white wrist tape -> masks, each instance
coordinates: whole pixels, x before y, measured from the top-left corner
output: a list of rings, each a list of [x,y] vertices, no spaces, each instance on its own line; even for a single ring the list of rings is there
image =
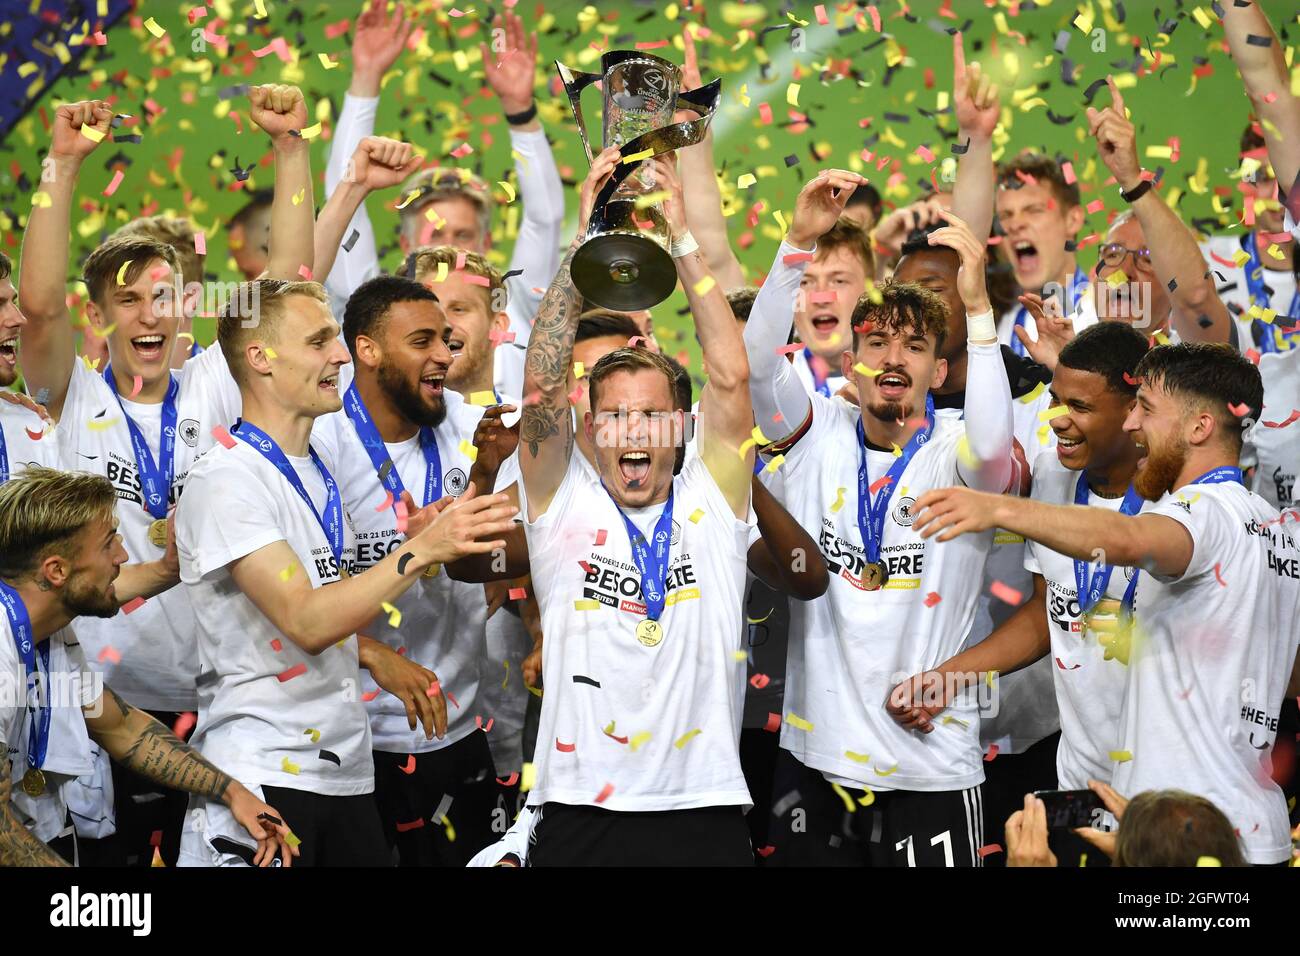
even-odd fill
[[[675,259],[695,252],[699,249],[699,245],[691,233],[687,231],[680,236],[673,239],[670,244],[670,256]]]
[[[974,315],[968,314],[966,319],[967,325],[967,338],[969,342],[985,342],[996,340],[998,336],[994,312],[991,309],[982,313]]]

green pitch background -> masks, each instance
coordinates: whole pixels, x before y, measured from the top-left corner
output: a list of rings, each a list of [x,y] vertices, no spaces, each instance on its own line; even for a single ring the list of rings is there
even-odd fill
[[[822,166],[847,166],[867,174],[891,206],[917,197],[949,156],[951,117],[942,114],[952,82],[951,39],[944,31],[966,25],[966,51],[1002,85],[1004,109],[996,156],[1033,146],[1070,157],[1087,201],[1101,197],[1107,208],[1089,217],[1085,232],[1099,231],[1119,201],[1086,136],[1084,91],[1110,71],[1121,78],[1148,169],[1164,168],[1163,191],[1188,221],[1213,216],[1226,226],[1240,219],[1241,202],[1232,177],[1249,106],[1208,4],[1163,2],[1041,3],[1022,10],[1009,0],[879,1],[881,36],[868,10],[853,3],[826,3],[823,26],[813,2],[696,2],[693,10],[662,2],[582,3],[520,1],[515,9],[540,37],[538,101],[566,187],[571,223],[586,160],[551,61],[594,70],[601,50],[670,41],[653,52],[680,61],[680,31],[688,20],[710,31],[698,41],[704,78],[723,77],[723,103],[715,122],[715,150],[733,244],[751,278],[766,271],[797,189]],[[324,131],[312,149],[320,204],[330,134],[349,79],[350,26],[360,3],[264,0],[267,18],[258,18],[253,0],[217,0],[198,27],[219,17],[228,48],[198,44],[185,14],[198,3],[146,0],[83,60],[81,74],[60,79],[40,95],[47,115],[62,101],[116,96],[115,110],[139,117],[140,144],[103,143],[83,169],[74,223],[72,278],[81,259],[105,234],[144,210],[189,215],[207,233],[208,271],[222,281],[236,278],[222,223],[245,201],[231,170],[237,162],[254,168],[248,187],[272,185],[268,141],[248,123],[244,97],[220,98],[222,90],[242,83],[299,83]],[[477,0],[415,3],[425,34],[417,49],[407,49],[386,81],[376,132],[412,141],[430,158],[455,164],[448,154],[463,142],[474,148],[462,161],[490,182],[514,179],[508,137],[497,101],[485,91],[477,42],[489,37],[491,7]],[[0,241],[15,254],[47,142],[41,117],[33,112],[0,145]],[[681,292],[655,310],[664,348],[697,357]],[[504,264],[521,208],[498,186],[497,259]],[[368,205],[381,245],[395,235],[394,195],[374,195]],[[1294,32],[1298,4],[1268,1],[1276,29]],[[292,61],[252,54],[278,37],[285,38]],[[103,196],[117,159],[126,176],[112,198]],[[1148,156],[1148,147],[1167,147],[1177,137],[1177,157]],[[195,333],[204,344],[213,338],[212,321],[200,320]],[[150,16],[168,33],[158,40],[142,24]],[[1062,59],[1072,60],[1074,85],[1063,84]],[[383,259],[386,268],[401,264],[394,245]],[[738,176],[755,174],[757,184],[737,190]],[[1092,20],[1091,33],[1074,24],[1081,12]],[[1162,34],[1157,9],[1177,27]],[[771,108],[771,124],[760,118],[764,102]],[[1095,260],[1095,247],[1082,253],[1086,266]],[[1227,187],[1213,209],[1213,187]],[[338,64],[326,70],[321,53]]]

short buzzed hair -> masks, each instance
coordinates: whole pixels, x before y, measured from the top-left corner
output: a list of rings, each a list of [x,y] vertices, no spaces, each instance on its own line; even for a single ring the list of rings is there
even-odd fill
[[[753,286],[745,286],[726,292],[726,298],[734,316],[738,321],[747,322],[759,289]]]
[[[1136,395],[1138,385],[1134,373],[1149,349],[1149,342],[1144,335],[1125,322],[1103,321],[1083,329],[1061,349],[1057,364],[1073,369],[1102,375],[1109,389],[1130,398]]]
[[[667,357],[644,348],[622,347],[602,356],[588,372],[588,388],[591,407],[594,413],[597,408],[599,385],[617,371],[634,372],[646,369],[659,371],[666,378],[669,393],[676,409],[678,401],[677,373]]]
[[[1042,154],[1031,152],[1023,152],[997,166],[997,177],[998,189],[1019,189],[1030,179],[1045,184],[1059,204],[1062,217],[1069,208],[1081,205],[1081,196],[1078,182],[1068,183],[1063,168],[1056,160]]]
[[[235,292],[222,308],[217,323],[217,340],[235,382],[242,384],[248,380],[244,351],[248,342],[259,337],[272,342],[278,341],[278,327],[290,296],[304,296],[327,305],[329,300],[322,285],[313,281],[290,281],[275,279],[258,279],[239,284]],[[250,322],[248,308],[251,304],[254,321]]]
[[[581,313],[575,336],[575,344],[596,338],[617,337],[629,342],[643,334],[640,328],[627,314],[601,309],[593,309]]]
[[[439,303],[436,294],[422,284],[411,279],[397,276],[377,276],[365,282],[352,293],[346,304],[343,325],[343,333],[350,352],[355,352],[357,338],[361,336],[377,339],[381,333],[387,316],[393,305],[402,302],[426,302]]]
[[[876,287],[874,296],[869,292],[860,296],[852,315],[853,345],[855,352],[862,337],[875,327],[897,332],[911,331],[923,336],[933,335],[936,341],[935,354],[941,356],[947,334],[948,312],[946,304],[938,294],[918,284],[891,280]]]
[[[846,248],[857,257],[862,264],[866,275],[870,278],[874,272],[874,260],[867,233],[854,221],[846,218],[840,218],[833,227],[817,239],[815,259],[820,261],[835,250],[841,248]]]
[[[105,519],[112,524],[117,499],[113,484],[105,477],[85,472],[70,472],[35,466],[0,486],[0,578],[11,581],[33,570],[52,554],[60,553],[85,526],[95,520]]]
[[[7,279],[12,275],[12,263],[9,257],[2,251],[0,251],[0,281]]]
[[[434,167],[414,173],[402,184],[400,201],[404,206],[399,212],[402,231],[413,244],[417,243],[426,218],[424,212],[429,203],[440,199],[463,198],[475,206],[481,231],[484,237],[490,236],[492,205],[487,183],[467,170],[444,167]]]
[[[445,265],[447,276],[459,271],[486,279],[486,285],[482,286],[491,313],[505,311],[507,303],[507,291],[502,273],[480,254],[448,246],[431,247],[427,245],[412,252],[408,258],[405,272],[408,278],[422,282],[431,274],[437,275],[440,265]]]
[[[88,256],[83,266],[83,280],[87,286],[91,301],[102,307],[111,288],[118,283],[118,276],[125,264],[127,266],[121,277],[123,285],[135,282],[146,267],[155,260],[162,260],[176,273],[180,266],[175,250],[164,242],[146,235],[122,235],[109,238]]]
[[[138,217],[115,231],[110,239],[125,236],[141,236],[151,238],[168,245],[176,252],[182,282],[204,282],[205,256],[197,252],[195,246],[196,230],[189,219],[164,216]]]
[[[1134,374],[1145,387],[1158,389],[1169,395],[1203,402],[1214,414],[1219,424],[1240,451],[1246,418],[1258,419],[1264,400],[1262,380],[1258,368],[1227,343],[1181,343],[1154,347],[1145,355]],[[1245,407],[1245,412],[1239,417],[1230,406]]]

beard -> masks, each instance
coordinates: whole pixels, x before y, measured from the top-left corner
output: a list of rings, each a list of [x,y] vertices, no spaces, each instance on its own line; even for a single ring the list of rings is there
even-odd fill
[[[883,401],[869,402],[866,406],[867,411],[874,417],[883,422],[894,424],[907,419],[910,413],[907,407],[898,401]]]
[[[406,419],[423,427],[436,427],[442,423],[446,414],[445,400],[440,397],[430,402],[421,394],[418,382],[413,387],[402,372],[390,363],[385,362],[380,365],[377,376],[380,387]],[[444,378],[444,389],[447,382]]]
[[[1144,499],[1151,501],[1157,500],[1172,489],[1186,462],[1190,446],[1181,440],[1170,448],[1157,450],[1149,446],[1146,462],[1136,474],[1134,480],[1134,487]]]
[[[112,618],[118,613],[119,605],[115,596],[106,588],[101,589],[94,587],[84,574],[71,578],[66,585],[67,592],[63,599],[66,607],[75,616],[87,616],[103,618]]]
[[[464,387],[472,383],[490,357],[490,351],[486,348],[480,351],[471,351],[470,347],[466,344],[458,358],[454,360],[448,371],[445,381],[445,386],[457,391],[462,391]]]

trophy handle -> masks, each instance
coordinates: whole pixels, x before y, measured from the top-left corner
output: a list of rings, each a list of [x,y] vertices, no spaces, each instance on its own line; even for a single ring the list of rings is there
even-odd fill
[[[683,148],[697,144],[703,140],[713,117],[711,110],[707,115],[695,120],[681,122],[647,132],[623,145],[619,151],[623,157],[651,150],[651,155],[630,163],[620,162],[605,185],[596,196],[593,207],[593,224],[599,218],[598,211],[603,210],[621,184],[648,159],[666,152]],[[721,82],[717,80],[713,82],[716,103],[717,86]]]
[[[581,105],[581,92],[588,86],[602,78],[602,74],[573,70],[556,60],[555,63],[561,79],[567,93],[585,151],[590,162],[595,158],[590,145]]]
[[[694,90],[679,93],[676,102],[676,109],[690,109],[704,116],[710,116],[716,111],[720,94],[720,77],[707,84]]]

